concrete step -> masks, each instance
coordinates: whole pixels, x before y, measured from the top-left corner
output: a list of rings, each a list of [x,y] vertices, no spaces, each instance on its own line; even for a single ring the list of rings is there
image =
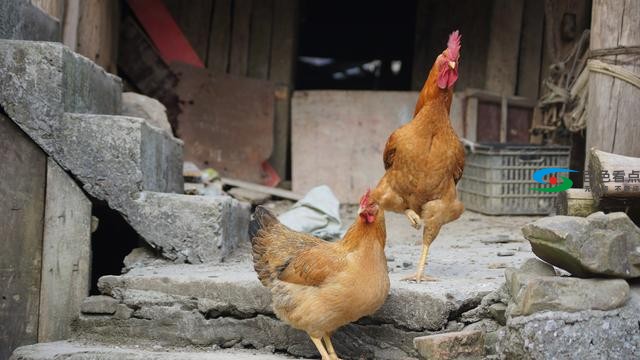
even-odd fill
[[[60,41],[61,35],[59,20],[50,16],[29,0],[4,0],[0,2],[0,39],[28,40],[47,41]]]
[[[59,137],[59,129],[63,115],[68,112],[82,113],[119,114],[121,109],[121,80],[105,71],[88,59],[75,53],[60,43],[7,40],[0,40],[0,106],[44,151],[52,155]]]
[[[142,118],[108,115],[78,114],[67,113],[63,116],[59,129],[59,134],[53,156],[63,168],[73,173],[75,177],[83,183],[83,188],[90,194],[98,199],[107,201],[111,207],[120,210],[126,210],[133,197],[140,191],[149,191],[181,193],[183,188],[182,171],[182,141],[173,137],[165,132],[150,126]]]
[[[106,201],[110,206],[123,214],[131,226],[152,246],[160,249],[164,256],[175,261],[196,263],[221,260],[230,253],[240,241],[246,239],[249,208],[229,196],[221,195],[216,197],[192,196],[177,194],[183,190],[182,165],[182,142],[164,131],[148,125],[143,119],[123,116],[83,114],[65,114],[60,129],[60,136],[54,156],[59,163],[81,181],[85,190],[95,198]]]
[[[164,348],[160,346],[138,346],[124,347],[106,344],[65,341],[35,344],[21,347],[15,350],[9,360],[54,360],[63,359],[86,360],[173,360],[177,359],[184,360],[272,360],[293,359],[288,356],[269,352],[253,350],[210,348],[209,349],[195,348],[188,349]]]
[[[208,346],[213,345],[228,346],[235,345],[248,348],[261,349],[272,346],[277,350],[296,356],[317,357],[316,349],[304,333],[292,328],[275,318],[270,305],[270,292],[259,283],[249,259],[219,264],[186,265],[182,264],[164,264],[135,268],[125,275],[101,277],[99,287],[110,305],[109,310],[102,313],[84,313],[80,316],[75,334],[81,338],[100,341],[123,342],[148,339],[164,346]],[[449,330],[458,324],[454,320],[460,313],[477,305],[483,295],[499,286],[499,281],[484,284],[461,281],[444,284],[413,284],[399,281],[400,276],[392,275],[391,293],[385,305],[374,315],[340,329],[334,336],[334,344],[342,358],[400,359],[417,357],[412,341],[416,337]]]

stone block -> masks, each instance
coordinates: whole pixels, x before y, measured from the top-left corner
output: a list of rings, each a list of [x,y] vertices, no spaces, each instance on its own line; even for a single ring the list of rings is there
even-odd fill
[[[461,360],[482,359],[485,354],[484,341],[484,334],[480,331],[461,331],[459,332],[444,333],[415,338],[413,342],[420,355],[425,359],[434,360],[450,360],[457,359]]]
[[[196,196],[150,192],[140,192],[127,213],[128,221],[149,244],[159,249],[164,257],[179,262],[197,263],[224,260],[240,243],[248,241],[249,207],[228,196]]]
[[[522,232],[531,244],[533,252],[542,259],[579,277],[606,276],[624,278],[633,278],[640,277],[640,229],[623,213],[616,213],[604,214],[600,212],[592,214],[585,218],[566,216],[559,216],[543,218],[523,227]]]
[[[112,297],[101,295],[96,296],[92,296],[88,297],[82,302],[81,307],[81,312],[85,314],[114,314],[117,309],[118,301]]]

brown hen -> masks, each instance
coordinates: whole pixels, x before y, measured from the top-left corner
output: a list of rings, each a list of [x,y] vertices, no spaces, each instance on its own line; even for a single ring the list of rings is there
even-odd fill
[[[310,235],[293,231],[284,226],[266,208],[258,207],[250,226],[254,267],[262,284],[271,290],[274,312],[281,319],[295,328],[305,331],[310,337],[324,359],[338,359],[330,339],[331,334],[340,327],[375,312],[383,303],[388,295],[389,283],[386,258],[384,252],[386,232],[383,212],[366,192],[360,203],[359,216],[342,239],[334,243],[325,241]]]
[[[464,164],[464,149],[450,122],[449,113],[453,93],[452,89],[458,76],[458,65],[460,45],[460,37],[457,31],[450,35],[447,49],[436,60],[420,94],[412,121],[395,130],[388,139],[384,152],[383,159],[386,172],[371,195],[383,209],[406,214],[413,226],[417,228],[424,222],[422,254],[416,274],[405,279],[420,282],[424,277],[427,281],[436,279],[423,274],[431,243],[439,232],[441,226],[458,218],[464,210],[463,204],[457,199],[456,184],[462,175]]]

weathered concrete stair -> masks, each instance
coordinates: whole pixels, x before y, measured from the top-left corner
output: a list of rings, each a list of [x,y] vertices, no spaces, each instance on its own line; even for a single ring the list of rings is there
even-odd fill
[[[159,347],[148,349],[137,347],[124,347],[105,344],[61,341],[56,342],[31,345],[22,347],[15,351],[10,360],[47,360],[62,359],[85,360],[209,360],[272,360],[291,359],[288,356],[263,352],[243,350],[209,349],[166,349]]]
[[[160,249],[163,256],[174,261],[195,263],[221,260],[231,252],[240,240],[246,238],[246,225],[248,221],[248,208],[230,197],[197,197],[175,194],[182,192],[182,142],[163,131],[149,125],[142,119],[119,116],[121,104],[121,80],[109,74],[89,60],[56,43],[0,40],[0,106],[32,139],[60,165],[82,183],[84,190],[96,199],[106,201],[110,207],[120,212],[138,233],[151,245]]]
[[[85,313],[80,316],[75,333],[79,338],[104,342],[132,344],[144,339],[166,346],[206,346],[239,347],[261,349],[268,347],[296,356],[314,357],[318,355],[307,335],[276,319],[270,306],[270,293],[258,282],[250,261],[237,261],[230,263],[211,265],[155,265],[134,269],[125,275],[101,277],[99,287],[106,297],[97,300],[109,303],[104,313]],[[445,330],[450,319],[478,304],[484,292],[456,294],[392,280],[393,284],[390,296],[385,304],[375,315],[343,328],[334,335],[334,344],[342,358],[356,358],[397,359],[418,357],[413,345],[413,338]]]

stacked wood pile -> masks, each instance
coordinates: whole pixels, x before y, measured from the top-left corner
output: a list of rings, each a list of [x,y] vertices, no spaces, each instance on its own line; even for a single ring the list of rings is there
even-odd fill
[[[558,215],[585,216],[597,211],[613,212],[620,211],[627,213],[636,224],[640,224],[640,158],[624,156],[606,152],[591,148],[589,159],[589,167],[585,175],[585,187],[578,189],[570,189],[559,194],[556,203],[556,211]]]

